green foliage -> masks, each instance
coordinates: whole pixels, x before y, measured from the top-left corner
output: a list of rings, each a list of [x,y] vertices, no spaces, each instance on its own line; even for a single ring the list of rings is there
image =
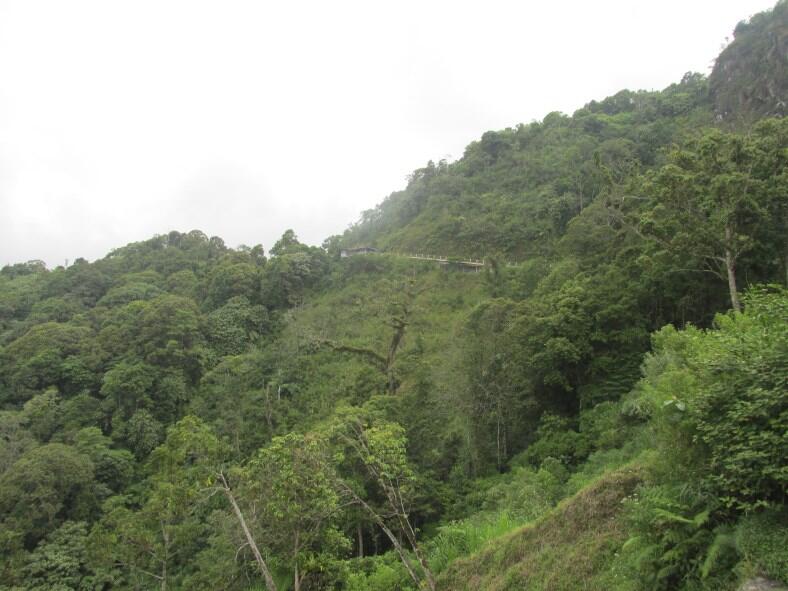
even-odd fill
[[[431,566],[437,574],[442,572],[453,562],[459,558],[470,555],[481,549],[488,541],[501,536],[511,531],[521,523],[513,518],[506,512],[502,512],[488,519],[478,519],[473,522],[451,523],[441,527],[431,541],[429,554]]]
[[[0,477],[26,452],[37,445],[36,437],[26,428],[26,419],[22,412],[14,411],[0,411]]]
[[[744,570],[759,575],[764,575],[770,578],[788,584],[788,512],[783,508],[759,511],[744,516],[739,522],[735,531],[735,543],[745,563]]]
[[[373,244],[388,250],[411,252],[431,252],[457,256],[489,257],[493,253],[504,253],[508,259],[528,259],[554,252],[555,243],[565,232],[569,221],[597,198],[604,187],[604,179],[594,162],[601,161],[611,168],[622,167],[633,160],[651,166],[659,159],[659,150],[677,139],[685,129],[711,122],[705,79],[699,75],[690,75],[661,92],[623,91],[601,102],[593,101],[570,117],[557,113],[550,113],[541,121],[487,133],[467,147],[462,158],[453,163],[430,163],[412,174],[405,189],[392,194],[374,209],[363,212],[361,220],[344,234],[341,245]]]
[[[87,528],[85,522],[74,522],[68,521],[47,536],[28,557],[21,573],[21,583],[26,590],[33,591],[87,591],[101,586],[105,582],[96,577],[88,564],[87,549]]]
[[[199,329],[199,312],[194,301],[177,296],[165,295],[153,299],[147,302],[135,301],[108,314],[98,337],[105,349],[115,358],[119,358],[130,353],[153,365],[177,368],[183,370],[193,381],[199,377],[200,367],[200,356],[196,347],[202,341]]]
[[[187,416],[169,429],[165,442],[151,453],[148,465],[150,472],[144,497],[138,508],[126,498],[114,497],[105,504],[104,514],[91,532],[91,544],[96,563],[107,570],[120,565],[130,585],[150,586],[154,582],[166,587],[171,578],[177,580],[183,573],[183,565],[189,561],[188,556],[200,547],[199,540],[205,536],[205,526],[197,511],[198,500],[210,485],[226,454],[226,448],[197,417]]]
[[[739,509],[750,509],[766,504],[783,502],[786,488],[786,433],[788,429],[788,407],[784,396],[788,371],[787,295],[784,289],[756,290],[747,294],[745,313],[717,317],[718,329],[706,332],[690,329],[681,333],[669,326],[655,335],[655,353],[646,363],[647,378],[640,391],[653,411],[666,459],[672,470],[690,470],[700,474],[701,482],[726,505]]]
[[[262,299],[269,308],[286,308],[300,303],[306,291],[316,286],[327,272],[328,268],[328,260],[325,252],[319,248],[307,246],[299,242],[292,230],[288,230],[270,251],[273,256],[266,266],[263,273],[261,288]]]
[[[3,361],[0,373],[8,385],[5,402],[18,402],[26,400],[36,392],[55,385],[60,391],[72,391],[76,389],[67,371],[67,362],[87,353],[93,332],[87,327],[53,322],[47,322],[32,327],[28,332],[14,341],[2,351]]]
[[[622,508],[622,500],[631,493],[641,480],[641,473],[632,467],[607,474],[534,522],[517,529],[487,544],[477,554],[454,561],[438,580],[438,589],[456,591],[476,589],[513,591],[517,589],[561,591],[575,589],[581,580],[584,588],[594,590],[634,588],[612,577],[610,572],[617,550],[626,538]]]
[[[514,302],[502,299],[493,299],[480,304],[471,312],[465,327],[463,356],[460,361],[464,379],[462,391],[462,400],[469,425],[468,429],[473,437],[473,446],[481,457],[475,463],[474,472],[480,471],[478,464],[494,463],[498,470],[502,470],[509,457],[509,442],[522,434],[517,431],[517,419],[522,416],[522,402],[513,387],[509,367],[511,361],[506,352],[511,345],[507,331],[514,315]]]
[[[209,280],[207,302],[212,308],[218,308],[234,297],[256,298],[259,291],[259,272],[256,266],[246,262],[238,263],[228,263],[215,267]]]
[[[761,289],[750,291],[745,298],[745,311],[718,317],[716,330],[702,331],[692,328],[679,332],[669,326],[655,335],[655,352],[646,359],[644,381],[639,387],[639,395],[650,414],[659,449],[657,476],[665,483],[645,488],[628,503],[634,535],[625,547],[625,557],[636,576],[646,588],[671,589],[679,587],[716,589],[732,584],[730,572],[742,545],[737,542],[730,525],[738,512],[784,503],[786,442],[788,408],[785,397],[788,368],[786,328],[788,295],[784,289]]]
[[[788,389],[788,292],[780,290],[772,294],[765,291],[751,291],[745,301],[745,314],[718,318],[719,330],[706,339],[696,361],[702,380],[697,399],[688,409],[689,420],[694,423],[699,438],[709,448],[711,482],[726,504],[742,508],[750,508],[772,502],[783,502],[788,485],[788,438],[788,403],[784,394]]]
[[[139,460],[146,458],[151,451],[162,441],[164,429],[163,425],[158,421],[146,410],[142,409],[134,413],[128,421],[118,426],[114,436],[125,443],[135,456]]]
[[[55,389],[50,389],[45,392],[34,396],[24,404],[23,411],[24,416],[30,431],[40,442],[48,442],[52,436],[62,425],[62,412],[60,406],[60,397],[58,393]]]
[[[571,428],[570,421],[565,418],[553,414],[547,413],[541,418],[536,434],[537,438],[522,455],[523,460],[537,466],[550,457],[567,464],[574,463],[579,459],[584,458],[590,450],[590,443],[584,435]]]
[[[134,474],[134,457],[127,449],[113,449],[111,439],[103,435],[96,426],[79,430],[74,437],[74,447],[81,453],[88,457],[94,466],[94,473],[97,484],[97,496],[106,497],[113,493],[119,493],[129,484]]]
[[[100,393],[114,408],[119,419],[128,418],[140,407],[152,406],[152,392],[156,376],[156,368],[147,364],[138,362],[136,363],[120,362],[104,374]]]
[[[507,474],[494,477],[493,484],[480,493],[479,510],[470,517],[440,526],[430,541],[428,549],[430,564],[437,573],[444,571],[457,559],[478,552],[490,541],[500,537],[527,523],[532,522],[549,512],[564,495],[564,486],[569,472],[559,461],[549,458],[539,470],[520,467]]]
[[[337,527],[341,499],[334,484],[335,477],[325,455],[327,449],[326,442],[314,436],[291,433],[285,436],[273,438],[270,444],[260,449],[244,470],[242,495],[251,500],[255,507],[259,539],[291,569],[297,586],[306,580],[314,584],[324,577],[334,558],[348,548],[348,542]]]
[[[34,548],[37,543],[66,520],[88,519],[93,515],[96,508],[93,484],[94,468],[90,460],[72,447],[58,443],[51,443],[33,449],[24,454],[4,473],[0,485],[0,517],[2,525],[0,544],[6,553],[19,547]]]
[[[142,300],[149,300],[158,296],[163,292],[157,286],[139,282],[127,283],[111,288],[97,303],[98,306],[115,307],[125,305],[133,301]]]
[[[414,591],[413,583],[393,552],[379,556],[371,557],[351,562],[351,571],[348,576],[345,588],[349,591]]]
[[[286,389],[288,381],[274,367],[276,361],[271,352],[255,350],[242,355],[226,357],[202,379],[200,390],[191,404],[192,411],[211,423],[216,433],[230,441],[236,454],[240,457],[247,457],[268,442],[273,435],[280,432],[278,425],[286,419],[283,415],[288,411],[292,401],[282,397],[282,391]]]
[[[726,578],[730,580],[730,568],[735,561],[735,551],[728,542],[729,536],[725,530],[715,529],[710,519],[713,508],[709,506],[709,499],[697,497],[669,486],[643,487],[627,501],[628,516],[636,534],[622,546],[623,562],[631,564],[632,574],[644,588],[657,590],[682,588],[703,583],[703,588],[718,589],[725,586]],[[709,575],[722,570],[722,579],[715,577],[708,581]]]
[[[264,257],[263,246],[228,248],[220,237],[174,231],[116,249],[100,260],[49,270],[39,261],[5,266],[0,275],[0,580],[17,588],[167,589],[262,588],[268,563],[277,588],[374,590],[432,588],[435,570],[444,589],[726,589],[740,574],[785,578],[786,402],[786,294],[783,287],[753,288],[753,284],[784,282],[786,268],[786,121],[767,118],[748,127],[749,115],[775,112],[783,79],[785,1],[738,27],[709,80],[693,73],[660,92],[623,91],[566,115],[551,112],[541,121],[483,134],[456,162],[431,162],[409,175],[407,185],[320,248],[304,244],[288,229]],[[446,258],[446,265],[403,257],[402,252],[431,252]],[[376,246],[377,254],[340,257],[341,247]],[[459,260],[484,257],[483,273],[466,273]],[[744,312],[720,316],[737,297],[744,290]]]
[[[788,138],[788,123],[782,119],[761,121],[749,135],[727,134],[715,129],[709,130],[669,154],[669,163],[648,176],[644,189],[655,199],[654,207],[642,214],[638,223],[643,234],[653,238],[658,249],[666,249],[685,260],[685,264],[713,274],[728,282],[733,309],[739,308],[736,286],[736,267],[747,254],[767,243],[770,234],[785,226],[785,218],[779,211],[784,196],[786,161],[785,148]]]
[[[645,448],[650,448],[651,442],[644,436],[642,430],[631,433],[631,439],[621,447],[593,452],[575,471],[571,473],[564,487],[564,494],[569,495],[574,494],[595,481],[605,473],[615,471],[633,463],[648,464],[650,452],[643,452]]]
[[[229,299],[224,305],[210,313],[207,317],[206,333],[208,342],[211,348],[218,356],[237,355],[245,352],[255,337],[264,334],[268,327],[268,315],[263,305],[252,306],[244,295]]]

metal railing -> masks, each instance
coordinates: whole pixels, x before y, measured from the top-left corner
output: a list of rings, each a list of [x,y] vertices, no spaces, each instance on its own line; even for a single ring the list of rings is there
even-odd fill
[[[407,258],[414,259],[425,260],[448,264],[449,263],[457,264],[469,266],[482,267],[486,265],[484,259],[477,260],[475,259],[455,259],[441,255],[425,254],[403,253],[391,253],[393,254]]]

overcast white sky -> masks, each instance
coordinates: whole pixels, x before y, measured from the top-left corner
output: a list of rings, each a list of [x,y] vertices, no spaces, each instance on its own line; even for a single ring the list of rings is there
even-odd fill
[[[53,266],[80,256],[95,260],[110,249],[174,229],[222,236],[229,246],[263,243],[267,250],[285,229],[292,227],[304,242],[319,244],[404,184],[404,176],[430,159],[459,158],[465,145],[487,131],[539,119],[554,109],[570,113],[592,99],[601,99],[623,88],[661,89],[691,70],[705,72],[738,21],[774,5],[774,0],[427,1],[240,1],[0,0],[0,264],[38,258]]]

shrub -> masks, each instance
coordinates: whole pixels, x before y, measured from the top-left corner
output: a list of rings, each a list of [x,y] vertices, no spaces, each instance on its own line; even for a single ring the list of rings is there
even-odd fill
[[[757,574],[764,575],[788,584],[788,510],[784,507],[778,510],[768,510],[745,516],[737,526],[735,534],[736,544],[747,566]]]
[[[717,497],[728,508],[748,510],[771,504],[784,504],[788,487],[788,397],[784,396],[788,388],[788,292],[781,288],[752,290],[746,297],[746,312],[717,316],[716,330],[702,331],[692,328],[679,332],[672,327],[663,328],[654,337],[655,351],[645,362],[646,378],[637,389],[647,403],[639,406],[651,408],[652,421],[668,475],[677,480],[681,474]]]

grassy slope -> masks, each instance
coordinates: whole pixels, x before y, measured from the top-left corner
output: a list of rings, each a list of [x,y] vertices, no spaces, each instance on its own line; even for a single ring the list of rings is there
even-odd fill
[[[456,561],[439,579],[438,589],[448,591],[476,590],[499,591],[526,590],[530,591],[593,590],[610,589],[614,574],[610,569],[613,557],[627,537],[623,522],[622,502],[643,479],[641,468],[630,466],[606,474],[565,501],[544,517],[501,538],[492,541],[485,549],[473,556]]]
[[[294,311],[285,336],[305,340],[325,340],[355,347],[372,349],[385,356],[393,332],[389,325],[393,304],[403,301],[409,283],[415,295],[409,305],[408,327],[398,355],[401,363],[406,363],[408,355],[418,343],[423,360],[431,367],[439,367],[458,327],[464,320],[471,309],[487,296],[483,274],[442,270],[434,263],[415,261],[387,255],[370,255],[348,262],[341,275],[332,279],[333,286]],[[352,356],[333,353],[334,357],[349,360]],[[406,370],[403,377],[408,378]]]

